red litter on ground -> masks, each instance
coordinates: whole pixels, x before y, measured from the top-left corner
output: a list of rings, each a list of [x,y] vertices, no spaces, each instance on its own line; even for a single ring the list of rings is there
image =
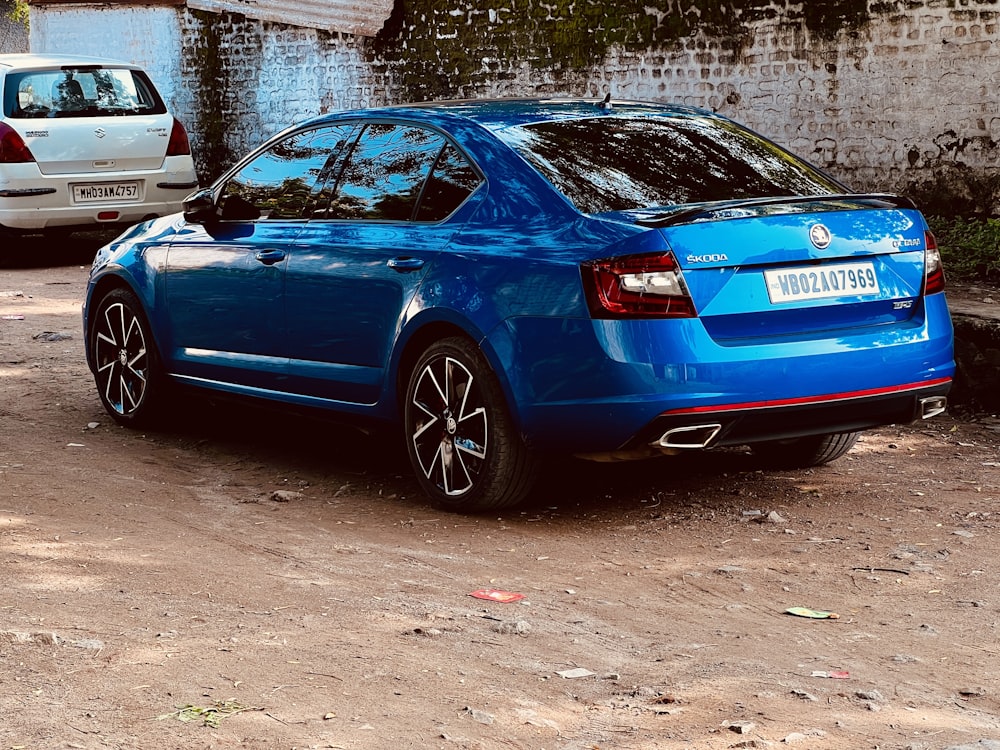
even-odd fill
[[[519,593],[492,589],[482,589],[471,592],[469,595],[475,598],[493,601],[503,603],[512,603],[524,599],[524,595]]]

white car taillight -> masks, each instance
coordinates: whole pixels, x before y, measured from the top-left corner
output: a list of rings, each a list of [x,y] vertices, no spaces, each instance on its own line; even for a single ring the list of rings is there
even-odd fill
[[[34,162],[35,158],[19,134],[8,125],[0,121],[0,163],[27,163]]]
[[[925,233],[924,287],[923,294],[928,295],[941,292],[945,289],[945,278],[942,260],[935,237],[928,229]]]
[[[171,156],[189,155],[191,152],[189,140],[185,128],[178,119],[174,118],[166,155]]]
[[[685,318],[696,317],[697,313],[674,256],[670,252],[599,260],[585,264],[582,270],[591,314],[596,318],[641,317],[664,318]]]

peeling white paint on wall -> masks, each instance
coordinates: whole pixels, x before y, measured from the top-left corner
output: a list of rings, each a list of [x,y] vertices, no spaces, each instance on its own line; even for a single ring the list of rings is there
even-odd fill
[[[452,97],[588,95],[676,102],[713,109],[741,121],[826,168],[858,190],[892,190],[915,174],[933,178],[939,166],[953,164],[994,171],[1000,162],[1000,93],[988,72],[1000,70],[1000,13],[983,11],[983,21],[968,19],[970,14],[930,4],[918,13],[899,14],[833,40],[814,40],[772,18],[757,20],[738,56],[698,34],[660,48],[639,50],[611,47],[588,69],[565,69],[557,61],[547,67],[524,57],[504,57],[498,49],[471,50],[484,66],[474,81],[450,89]],[[224,110],[226,146],[238,155],[284,127],[316,114],[351,108],[397,103],[408,97],[403,82],[410,63],[379,60],[369,37],[346,33],[333,34],[287,22],[249,19],[250,6],[279,6],[254,0],[188,0],[188,7],[240,5],[242,15],[221,15],[213,38],[229,65],[227,89],[210,93]],[[191,44],[206,21],[183,6],[159,7],[121,3],[80,6],[42,5],[31,8],[31,50],[121,57],[145,66],[189,130],[198,120],[199,92],[184,88],[185,80],[194,90],[200,83]],[[448,46],[432,45],[441,58],[421,61],[429,75],[451,76]],[[388,6],[371,9],[369,32],[382,24]],[[426,38],[437,39],[439,18],[427,16]],[[201,134],[191,132],[194,146]]]
[[[29,40],[31,52],[89,55],[115,59],[139,65],[144,68],[166,102],[173,108],[178,91],[182,85],[178,57],[181,46],[181,35],[177,8],[124,6],[100,11],[100,23],[95,22],[95,10],[71,6],[39,12],[40,8],[32,9]]]

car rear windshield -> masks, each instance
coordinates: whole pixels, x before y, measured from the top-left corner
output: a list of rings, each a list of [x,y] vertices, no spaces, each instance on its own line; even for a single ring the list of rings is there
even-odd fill
[[[684,114],[666,117],[615,115],[529,124],[503,129],[496,134],[521,154],[582,212],[597,213],[728,200],[797,195],[817,195],[846,192],[844,186],[766,139],[726,119]]]
[[[67,67],[57,70],[11,72],[5,78],[3,108],[5,116],[11,118],[94,117],[112,115],[145,115],[166,113],[166,108],[150,81],[141,71],[96,67]]]

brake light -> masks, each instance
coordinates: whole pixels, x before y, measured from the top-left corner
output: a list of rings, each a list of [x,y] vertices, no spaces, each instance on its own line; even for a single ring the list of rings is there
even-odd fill
[[[945,278],[942,260],[935,237],[930,231],[926,229],[925,234],[924,286],[923,294],[928,295],[945,291]]]
[[[631,256],[596,261],[583,265],[582,272],[591,313],[594,318],[640,317],[659,318],[689,318],[698,316],[675,258],[670,252]]]
[[[166,155],[171,156],[189,155],[191,152],[189,140],[185,128],[178,119],[174,118]]]
[[[31,152],[20,135],[7,124],[0,122],[0,163],[28,163],[36,161]]]

